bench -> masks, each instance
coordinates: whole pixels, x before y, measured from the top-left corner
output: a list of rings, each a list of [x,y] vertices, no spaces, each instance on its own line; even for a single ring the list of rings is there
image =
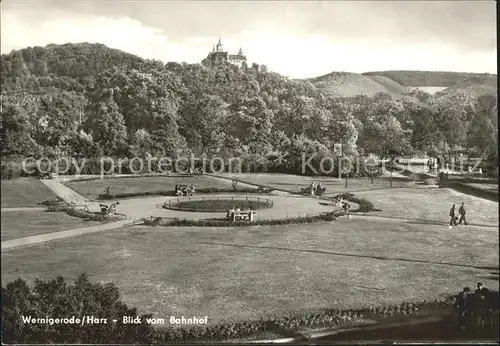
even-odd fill
[[[106,215],[111,214],[115,214],[117,213],[116,206],[119,205],[119,202],[115,202],[117,203],[113,203],[111,206],[107,207],[109,206],[103,204],[99,204],[100,209],[102,214]]]
[[[253,222],[254,219],[256,215],[256,212],[254,211],[242,211],[240,212],[228,213],[228,219],[234,221],[232,222],[239,221],[246,221]]]

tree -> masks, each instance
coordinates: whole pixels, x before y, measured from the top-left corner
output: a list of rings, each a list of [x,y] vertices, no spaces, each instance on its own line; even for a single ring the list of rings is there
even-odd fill
[[[101,92],[100,96],[101,102],[93,103],[88,111],[90,114],[84,127],[88,133],[90,133],[94,142],[99,144],[103,151],[103,155],[111,155],[122,154],[126,152],[127,130],[124,118],[119,109],[113,97],[114,92],[112,88]]]
[[[466,144],[466,138],[470,122],[475,114],[475,100],[468,92],[462,92],[438,98],[436,103],[437,111],[436,122],[440,131],[441,139],[445,141],[452,151],[458,149]]]
[[[221,151],[225,136],[224,129],[227,118],[227,109],[228,105],[219,97],[208,95],[195,100],[190,100],[181,112],[182,116],[180,133],[181,132],[187,140],[191,148],[200,152],[215,155]]]

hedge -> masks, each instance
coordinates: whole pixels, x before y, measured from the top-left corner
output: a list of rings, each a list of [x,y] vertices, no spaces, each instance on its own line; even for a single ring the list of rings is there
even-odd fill
[[[128,193],[106,194],[102,194],[98,195],[98,200],[107,200],[128,198],[148,196],[175,196],[174,191],[172,190],[154,190],[156,191],[134,192]],[[238,189],[236,192],[232,189],[208,188],[202,188],[194,190],[196,194],[200,193],[204,194],[215,193],[242,193],[265,194],[269,193],[273,191],[272,189],[263,189],[253,188]]]
[[[92,221],[104,221],[107,219],[105,215],[101,214],[93,213],[73,208],[69,208],[67,211],[68,215]]]
[[[498,192],[490,191],[478,188],[467,184],[460,181],[448,179],[444,174],[440,176],[439,185],[440,188],[451,188],[459,192],[481,198],[493,201],[498,201],[498,196],[499,198]]]
[[[72,208],[68,205],[66,204],[63,204],[59,205],[52,205],[48,207],[46,211],[49,212],[67,212],[67,211]]]
[[[387,305],[374,308],[354,310],[341,310],[331,309],[308,313],[296,313],[274,318],[221,324],[204,326],[191,326],[184,328],[169,327],[156,329],[154,333],[154,342],[166,343],[171,342],[224,341],[252,337],[257,337],[263,333],[276,331],[294,333],[300,332],[301,328],[345,328],[369,323],[373,320],[379,321],[394,315],[410,315],[421,310],[449,310],[454,302],[454,296],[429,301],[413,302],[406,302],[396,305]]]
[[[68,215],[84,219],[91,221],[99,221],[101,222],[107,220],[107,216],[102,214],[97,213],[93,213],[71,207],[67,205],[52,205],[54,206],[49,206],[46,211],[49,212],[66,212]]]
[[[234,222],[224,219],[210,219],[200,220],[178,219],[164,219],[160,217],[146,219],[143,219],[144,225],[151,226],[177,226],[200,227],[221,227],[244,226],[282,225],[295,224],[302,224],[319,222],[324,221],[334,221],[341,213],[330,212],[322,214],[309,216],[282,219],[270,220],[267,219],[263,220],[257,220],[253,222],[239,221]]]
[[[47,200],[40,203],[39,203],[40,205],[49,206],[57,206],[65,203],[63,199],[59,197],[55,198],[57,199],[51,200]]]
[[[350,212],[371,212],[382,211],[379,209],[375,208],[372,202],[363,198],[359,198],[355,197],[355,195],[351,193],[340,193],[333,197],[336,198],[341,198],[348,201],[355,203],[359,205],[359,209],[354,210]]]
[[[363,198],[359,198],[353,197],[347,200],[350,201],[359,205],[359,208],[351,212],[374,212],[381,211],[381,210],[374,207],[373,203]]]

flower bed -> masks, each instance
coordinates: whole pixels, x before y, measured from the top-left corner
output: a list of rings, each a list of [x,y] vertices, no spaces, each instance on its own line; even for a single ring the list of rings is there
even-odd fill
[[[163,207],[167,209],[198,212],[226,212],[232,208],[239,208],[242,210],[259,210],[273,207],[273,203],[271,200],[256,198],[236,199],[232,197],[230,198],[204,199],[206,198],[197,199],[181,200],[165,202]]]

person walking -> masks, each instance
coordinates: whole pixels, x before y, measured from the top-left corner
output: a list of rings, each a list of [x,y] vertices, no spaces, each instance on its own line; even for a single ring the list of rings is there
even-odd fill
[[[316,186],[315,182],[311,182],[310,189],[310,191],[311,197],[315,197],[315,194]]]
[[[450,220],[450,226],[454,226],[453,225],[457,226],[456,212],[455,208],[455,204],[453,204],[452,208],[450,210],[449,215],[451,219]]]
[[[320,197],[323,191],[322,192],[322,187],[320,182],[318,182],[316,188],[315,193],[315,197]]]
[[[464,201],[458,211],[460,218],[458,224],[460,225],[462,222],[463,220],[465,226],[466,224],[467,226],[466,218],[466,214],[465,205],[464,207],[465,202]]]
[[[457,299],[455,305],[458,311],[458,326],[459,330],[466,330],[467,321],[468,313],[468,301],[469,297],[470,289],[469,287],[465,287],[462,292],[458,293]]]

